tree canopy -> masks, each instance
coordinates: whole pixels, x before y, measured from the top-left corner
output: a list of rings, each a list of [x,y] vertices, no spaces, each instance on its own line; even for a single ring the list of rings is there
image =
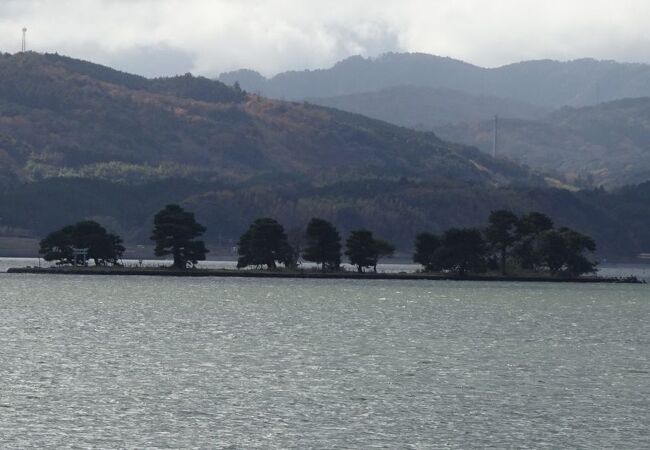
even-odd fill
[[[486,271],[486,244],[484,239],[480,230],[475,228],[470,228],[460,229],[452,228],[444,233],[442,237],[442,245],[434,252],[435,265],[442,270],[446,270],[457,273],[463,277],[467,272],[480,273]]]
[[[155,256],[162,257],[172,254],[173,260],[173,267],[179,269],[186,269],[189,265],[194,266],[200,261],[205,260],[208,251],[203,241],[195,240],[206,231],[205,227],[197,222],[193,213],[187,212],[180,206],[175,204],[170,204],[156,214],[154,218],[154,227],[151,238],[156,243],[155,250]]]
[[[558,230],[553,229],[544,232],[540,238],[540,253],[541,259],[548,268],[552,274],[564,274],[570,276],[578,276],[582,274],[595,272],[597,264],[585,255],[586,252],[592,253],[596,251],[596,245],[593,239],[569,228],[562,228]]]
[[[380,258],[393,255],[395,247],[386,241],[374,238],[373,233],[367,230],[357,230],[352,232],[346,242],[347,249],[345,253],[348,257],[351,264],[357,267],[357,271],[361,273],[365,267],[373,267],[375,272],[377,271],[377,265]]]
[[[371,267],[375,265],[374,240],[372,232],[365,230],[357,230],[352,232],[346,242],[347,249],[345,253],[348,257],[351,264],[357,267],[358,272],[363,272],[363,268],[367,267]]]
[[[260,267],[265,266],[270,269],[275,269],[278,264],[292,265],[294,251],[289,244],[287,236],[282,225],[272,218],[261,218],[254,221],[246,232],[241,236],[237,245],[239,257],[237,267],[242,268],[251,266]]]
[[[394,254],[396,249],[394,245],[387,241],[382,239],[374,239],[374,253],[375,251],[373,270],[377,273],[377,265],[380,259],[387,257],[392,257]]]
[[[543,265],[540,248],[541,243],[540,238],[544,232],[554,228],[553,222],[547,215],[537,212],[531,212],[520,219],[518,224],[517,241],[514,245],[512,251],[512,255],[517,265],[523,269],[535,271],[540,269]]]
[[[430,233],[422,233],[416,236],[414,262],[421,264],[427,272],[442,271],[453,271],[462,275],[468,272],[478,273],[483,272],[492,264],[504,274],[508,259],[517,267],[525,271],[547,271],[554,275],[578,276],[596,271],[597,263],[586,254],[596,252],[595,239],[565,227],[555,230],[553,222],[547,215],[537,212],[532,212],[520,217],[507,210],[498,210],[490,215],[488,226],[482,232],[478,229],[450,229],[440,238]],[[494,263],[492,252],[496,252],[499,258],[499,264]]]
[[[321,265],[322,269],[339,270],[341,262],[341,237],[335,226],[324,219],[314,218],[308,224],[305,235],[306,235],[307,246],[303,253],[303,258],[308,261],[314,262]]]
[[[506,275],[506,266],[508,253],[512,246],[517,240],[517,233],[519,226],[519,218],[513,212],[506,210],[498,210],[491,213],[488,220],[489,223],[484,232],[488,244],[499,254],[500,268],[502,275]]]
[[[415,243],[415,253],[413,259],[414,262],[422,265],[427,272],[435,271],[438,265],[434,256],[436,251],[441,247],[441,240],[439,236],[431,233],[421,233],[417,235]]]
[[[113,265],[118,263],[125,250],[122,239],[118,236],[107,232],[105,228],[95,221],[88,220],[79,222],[74,225],[70,225],[51,233],[40,242],[39,252],[46,261],[55,261],[61,265],[78,263],[74,259],[74,249],[87,249],[87,256],[98,266]]]

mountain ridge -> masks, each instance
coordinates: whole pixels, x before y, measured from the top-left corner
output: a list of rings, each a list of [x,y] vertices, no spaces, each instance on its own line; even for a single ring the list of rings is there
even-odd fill
[[[258,75],[252,78],[271,87],[296,87],[301,92],[360,91],[343,95],[306,98],[309,102],[360,114],[398,125],[425,131],[433,131],[444,139],[479,148],[486,153],[493,154],[494,115],[500,116],[500,155],[571,184],[587,187],[597,186],[618,187],[650,180],[648,109],[641,106],[650,93],[650,65],[634,63],[621,63],[584,58],[566,62],[540,60],[517,63],[491,69],[486,69],[456,60],[423,54],[387,54],[376,58],[352,57],[324,70],[282,73],[268,80]],[[547,106],[539,106],[531,96],[545,96],[552,100]],[[478,91],[491,91],[496,86],[498,96],[487,95]]]
[[[637,184],[650,180],[650,97],[630,99],[623,99],[592,106],[578,108],[564,107],[538,120],[504,119],[500,121],[500,151],[503,156],[543,171],[564,174],[571,183],[580,178],[582,184],[593,186],[619,187],[628,184]],[[488,120],[430,127],[440,136],[480,148],[485,152],[492,152],[493,125]]]
[[[511,176],[529,177],[528,173],[515,165],[492,160],[473,149],[440,140],[432,133],[421,133],[349,113],[302,103],[290,103],[262,98],[200,77],[185,76],[150,80],[113,73],[109,69],[57,56],[26,54],[0,58],[0,139],[2,154],[13,166],[22,164],[23,175],[41,177],[59,169],[80,170],[96,164],[119,163],[138,166],[182,165],[193,170],[212,171],[214,176],[243,179],[282,169],[313,178],[347,175],[353,177],[359,170],[369,175],[390,170],[394,176],[426,177],[433,170],[447,172],[458,179],[504,183]],[[102,73],[99,78],[93,78],[88,72]]]
[[[468,122],[491,119],[497,114],[502,117],[526,119],[539,119],[551,112],[551,110],[526,103],[499,97],[472,95],[461,91],[444,88],[436,88],[417,86],[395,86],[376,91],[342,96],[307,99],[312,103],[355,113],[398,125],[423,131],[431,131],[436,126],[446,125],[451,123]]]
[[[268,79],[251,70],[225,72],[217,78],[227,84],[234,84],[237,80],[245,89],[275,98],[298,100],[307,98],[339,96],[379,90],[400,85],[407,85],[454,89],[477,95],[486,95],[509,98],[548,108],[555,108],[566,105],[581,106],[622,98],[650,95],[650,65],[635,63],[622,63],[585,58],[568,61],[542,60],[525,61],[494,68],[483,68],[456,59],[421,53],[388,53],[375,58],[350,57],[327,69],[282,72]]]

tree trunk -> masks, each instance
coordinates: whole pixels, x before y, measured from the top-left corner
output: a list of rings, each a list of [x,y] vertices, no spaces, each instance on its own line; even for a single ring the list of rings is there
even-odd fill
[[[184,262],[183,262],[179,252],[178,251],[174,251],[173,256],[173,267],[177,269],[181,269],[181,270],[186,268]]]
[[[501,253],[501,274],[505,276],[506,274],[506,262],[507,250],[504,248],[502,248]]]

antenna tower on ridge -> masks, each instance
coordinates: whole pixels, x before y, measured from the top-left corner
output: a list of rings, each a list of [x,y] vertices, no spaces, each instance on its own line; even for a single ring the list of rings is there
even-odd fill
[[[25,26],[22,30],[22,40],[21,51],[22,53],[26,52],[27,45],[26,38],[27,29]]]
[[[493,152],[493,157],[496,158],[497,154],[498,147],[499,141],[499,116],[495,114],[494,119],[494,131]]]

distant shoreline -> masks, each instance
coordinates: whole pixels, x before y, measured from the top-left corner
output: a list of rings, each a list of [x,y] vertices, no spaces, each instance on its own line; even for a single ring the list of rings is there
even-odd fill
[[[536,282],[561,283],[628,284],[646,284],[635,277],[600,277],[596,276],[567,278],[546,276],[509,276],[469,275],[465,276],[418,273],[368,273],[346,272],[324,273],[313,271],[266,271],[215,269],[193,269],[183,270],[160,268],[74,267],[41,268],[35,267],[9,268],[6,273],[15,274],[74,275],[119,276],[193,277],[242,278],[291,279],[358,280],[412,280],[435,281],[468,281],[501,282]]]

